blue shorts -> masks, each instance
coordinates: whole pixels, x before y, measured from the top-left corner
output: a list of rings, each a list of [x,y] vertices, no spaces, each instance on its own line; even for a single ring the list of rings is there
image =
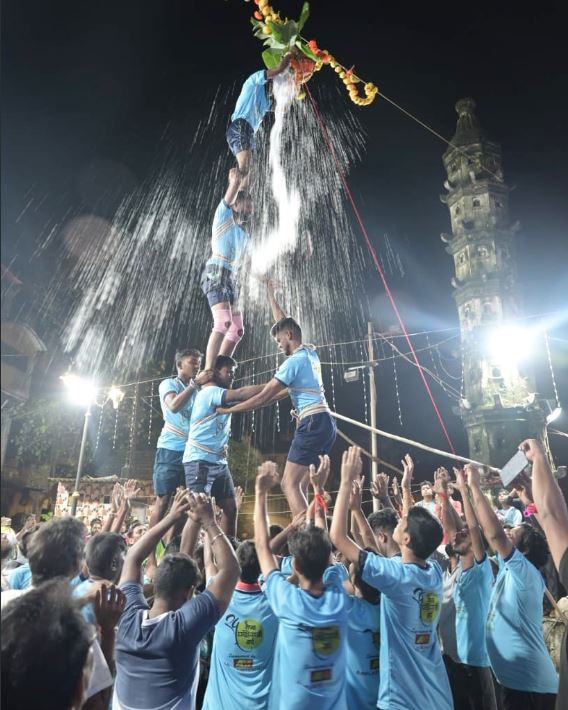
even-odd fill
[[[230,149],[234,156],[245,150],[254,150],[255,146],[254,129],[245,118],[239,118],[229,124],[226,133],[226,138]]]
[[[210,306],[218,305],[220,303],[228,303],[232,306],[238,300],[239,288],[234,280],[232,272],[226,269],[221,268],[207,267],[204,271],[201,278],[201,288],[207,299]]]
[[[197,493],[204,493],[208,496],[215,497],[216,501],[219,501],[235,497],[235,493],[233,481],[230,471],[227,464],[215,463],[202,460],[184,463],[185,475],[185,482],[188,489]]]
[[[288,455],[287,460],[300,465],[306,466],[319,464],[319,455],[328,454],[334,445],[336,437],[336,422],[327,412],[321,412],[306,417],[300,421],[296,429]]]
[[[185,485],[184,469],[182,460],[184,451],[175,451],[163,448],[157,448],[153,472],[153,484],[155,495],[160,496],[169,495],[176,492],[177,487]]]

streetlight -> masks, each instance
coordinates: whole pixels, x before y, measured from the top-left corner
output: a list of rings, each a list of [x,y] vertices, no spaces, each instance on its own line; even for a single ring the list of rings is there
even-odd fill
[[[89,420],[92,414],[92,405],[94,404],[102,408],[111,399],[113,406],[116,410],[124,397],[124,392],[113,386],[108,392],[106,399],[101,403],[96,402],[97,387],[93,381],[79,376],[73,373],[66,373],[60,377],[67,391],[70,402],[85,407],[84,423],[83,428],[74,489],[72,494],[71,515],[75,516],[80,495],[79,488],[86,446]]]

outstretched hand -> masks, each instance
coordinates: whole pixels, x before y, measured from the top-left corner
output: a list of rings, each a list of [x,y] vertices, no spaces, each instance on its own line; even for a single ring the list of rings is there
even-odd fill
[[[310,465],[309,472],[310,481],[315,491],[320,491],[324,489],[330,472],[330,460],[328,455],[319,455],[320,464],[317,470],[313,464]]]
[[[448,488],[449,482],[449,474],[446,468],[440,467],[434,472],[434,480],[433,491],[438,494],[442,493],[447,495]]]
[[[371,482],[370,489],[372,496],[380,500],[388,499],[388,487],[389,479],[387,475],[383,472],[377,474],[376,479]]]
[[[126,596],[119,588],[111,584],[108,588],[104,583],[97,590],[93,606],[96,619],[98,624],[103,632],[106,630],[114,630],[124,610],[126,602]]]
[[[199,372],[194,379],[194,383],[197,387],[201,387],[209,382],[213,379],[214,375],[214,369],[204,369]]]
[[[196,494],[190,490],[187,494],[188,512],[188,516],[195,522],[204,525],[215,522],[216,518],[216,511],[215,500],[207,496],[203,493]]]
[[[362,468],[361,449],[356,446],[351,446],[348,450],[343,453],[341,471],[341,482],[351,483],[351,481],[357,480],[361,474]]]
[[[257,492],[267,493],[275,484],[279,482],[279,477],[276,463],[269,461],[265,461],[257,468],[256,487]]]
[[[357,511],[361,509],[362,504],[363,476],[359,478],[352,481],[351,485],[351,489],[349,503],[349,510],[353,511]]]
[[[519,444],[519,449],[524,452],[529,462],[533,463],[535,459],[543,457],[545,458],[546,456],[544,448],[542,442],[536,439],[528,439]]]
[[[401,482],[401,487],[403,488],[410,489],[412,481],[414,469],[414,463],[412,457],[407,453],[401,461],[403,468],[403,474]]]
[[[467,483],[470,488],[475,487],[480,487],[481,482],[480,475],[478,467],[472,464],[466,464],[465,468],[465,472],[467,477]]]
[[[169,513],[169,515],[175,518],[176,520],[182,518],[186,514],[187,514],[190,508],[190,502],[187,489],[180,487],[176,491]]]
[[[242,487],[240,486],[236,486],[235,489],[235,503],[237,510],[238,511],[241,507],[243,502],[244,496],[244,491]]]

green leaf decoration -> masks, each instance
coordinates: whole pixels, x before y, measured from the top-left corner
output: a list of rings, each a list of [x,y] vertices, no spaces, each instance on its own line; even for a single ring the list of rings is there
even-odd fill
[[[275,41],[288,47],[295,43],[298,33],[298,26],[296,22],[290,21],[280,24],[276,24],[269,20],[267,24],[271,30],[271,33],[275,40]]]
[[[296,46],[301,50],[303,54],[314,62],[318,61],[317,55],[310,49],[308,43],[300,39],[296,40]]]
[[[262,58],[264,62],[267,69],[272,69],[279,65],[283,55],[283,50],[274,48],[270,48],[262,52]]]
[[[300,17],[297,24],[298,28],[298,32],[300,33],[309,17],[310,11],[310,7],[308,2],[304,2],[301,12]]]

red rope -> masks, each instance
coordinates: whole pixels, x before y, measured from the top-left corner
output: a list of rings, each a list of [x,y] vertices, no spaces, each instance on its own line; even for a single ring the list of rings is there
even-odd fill
[[[455,455],[455,450],[441,414],[435,400],[430,387],[426,379],[409,336],[407,330],[388,284],[386,278],[353,197],[330,138],[329,133],[324,123],[315,101],[306,82],[304,86],[309,97],[325,141],[335,161],[338,173],[355,215],[376,268],[379,274],[387,295],[409,348],[440,424],[451,451]]]

